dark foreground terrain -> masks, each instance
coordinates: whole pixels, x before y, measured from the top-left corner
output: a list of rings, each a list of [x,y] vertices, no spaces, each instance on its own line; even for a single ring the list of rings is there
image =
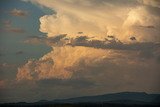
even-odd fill
[[[152,104],[124,104],[118,103],[120,104],[114,103],[78,103],[72,104],[68,103],[67,105],[67,103],[61,104],[29,104],[25,103],[27,104],[23,103],[24,104],[20,103],[15,104],[11,103],[13,104],[2,104],[0,107],[160,107],[160,105]]]
[[[62,99],[50,101],[43,100],[33,103],[20,102],[18,103],[6,103],[0,104],[0,107],[160,107],[160,94],[149,94],[141,92],[123,92],[121,93],[107,94],[103,95],[91,96],[80,97],[67,99]]]

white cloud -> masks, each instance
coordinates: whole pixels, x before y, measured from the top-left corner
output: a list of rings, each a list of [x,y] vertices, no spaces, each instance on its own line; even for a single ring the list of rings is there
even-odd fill
[[[160,41],[160,37],[158,35],[160,34],[160,30],[159,23],[160,17],[153,14],[150,10],[153,9],[155,13],[156,12],[158,11],[159,2],[155,0],[117,0],[110,1],[108,0],[74,0],[62,0],[58,1],[54,0],[49,0],[45,1],[41,0],[34,0],[33,3],[47,7],[57,12],[52,15],[45,15],[40,18],[40,31],[47,33],[49,37],[59,34],[68,34],[68,35],[73,37],[77,36],[77,32],[84,32],[85,35],[90,36],[95,36],[100,39],[100,38],[104,38],[107,34],[110,35],[115,35],[121,40],[122,40],[126,41],[126,37],[127,38],[131,35],[136,35],[138,41]],[[140,25],[145,26],[156,26],[156,29],[151,29],[151,30],[139,28]]]
[[[19,16],[23,17],[27,15],[28,13],[28,12],[23,10],[17,9],[16,8],[12,10],[11,9],[10,14],[14,16]]]

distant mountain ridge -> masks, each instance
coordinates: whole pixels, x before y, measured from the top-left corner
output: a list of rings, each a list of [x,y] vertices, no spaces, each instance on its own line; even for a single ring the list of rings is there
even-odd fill
[[[41,100],[37,102],[33,103],[24,103],[26,102],[12,103],[0,104],[0,107],[4,107],[8,106],[15,107],[21,107],[25,106],[36,107],[34,106],[43,107],[49,106],[56,107],[69,107],[67,106],[76,107],[134,107],[132,106],[139,107],[160,107],[160,94],[148,94],[144,92],[121,92],[119,93],[114,93],[101,95],[89,96],[80,97],[64,99],[58,99],[50,101],[45,100]]]
[[[125,102],[123,103],[127,103],[126,101],[132,101],[143,102],[150,103],[155,102],[159,103],[158,102],[154,100],[157,100],[160,96],[160,94],[148,94],[144,92],[121,92],[119,93],[114,93],[101,95],[91,96],[78,97],[74,98],[64,99],[54,100],[54,102],[67,102],[72,103],[87,102],[112,102],[116,101],[114,102],[122,101],[120,102],[125,101]]]

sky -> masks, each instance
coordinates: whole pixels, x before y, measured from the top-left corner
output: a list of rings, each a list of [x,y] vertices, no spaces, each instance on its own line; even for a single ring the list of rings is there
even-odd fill
[[[50,100],[83,96],[106,94],[108,93],[129,91],[134,92],[160,93],[159,81],[160,73],[160,9],[160,0],[1,0],[0,3],[0,82],[0,102],[33,102],[41,100]]]

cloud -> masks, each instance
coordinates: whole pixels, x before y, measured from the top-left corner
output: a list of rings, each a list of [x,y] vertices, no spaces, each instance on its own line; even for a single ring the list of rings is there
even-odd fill
[[[75,41],[71,42],[71,45],[74,46],[82,46],[91,47],[98,48],[107,49],[122,50],[129,50],[136,51],[148,49],[148,50],[151,49],[151,50],[156,48],[157,50],[160,46],[160,44],[158,43],[148,42],[144,42],[128,43],[124,43],[119,40],[118,40],[112,39],[114,40],[106,40],[102,41],[98,40],[94,40],[86,41],[88,40],[82,41]]]
[[[4,24],[4,28],[2,28],[2,31],[4,31],[16,33],[25,33],[25,30],[21,28],[17,28],[12,26],[12,21],[10,20],[4,20],[3,23]]]
[[[17,78],[18,81],[25,80],[34,80],[39,81],[45,79],[58,79],[67,80],[81,73],[87,76],[92,75],[91,73],[87,75],[87,71],[95,71],[93,70],[88,70],[89,67],[93,68],[97,67],[97,71],[101,70],[103,65],[107,65],[100,59],[106,58],[106,60],[112,59],[106,64],[111,65],[110,71],[115,65],[120,64],[115,67],[116,71],[126,65],[125,63],[130,64],[129,67],[135,66],[134,63],[141,63],[141,60],[154,60],[153,62],[156,63],[154,59],[158,54],[156,53],[159,48],[159,43],[154,42],[159,40],[159,33],[158,29],[159,15],[150,13],[153,9],[157,11],[157,7],[153,8],[152,5],[147,5],[145,3],[138,1],[123,0],[123,1],[114,1],[103,0],[99,1],[95,0],[90,1],[90,0],[83,1],[79,0],[71,1],[73,0],[53,1],[48,1],[36,0],[32,3],[36,3],[45,6],[57,12],[51,15],[45,15],[40,18],[40,31],[48,34],[48,38],[37,38],[36,40],[44,41],[53,48],[53,50],[38,60],[29,60],[26,64],[22,66],[18,69]],[[109,72],[105,66],[103,71]],[[154,29],[142,29],[145,28],[153,28],[154,25]],[[124,60],[123,64],[119,63]],[[130,72],[130,69],[125,70]],[[123,56],[123,60],[122,61],[121,56]],[[139,68],[142,69],[143,65]],[[130,59],[126,59],[126,56]],[[132,57],[131,60],[129,57]],[[141,25],[141,27],[137,26]]]
[[[50,46],[59,46],[57,45],[61,46],[66,44],[64,44],[66,39],[67,42],[67,39],[70,40],[67,38],[64,38],[68,35],[66,34],[58,34],[60,35],[56,35],[53,37],[47,37],[49,38],[45,37],[32,36],[25,40],[24,43],[32,44],[36,45],[39,44],[44,43]]]
[[[149,26],[140,26],[138,27],[149,28],[155,28],[155,27],[151,25]]]
[[[46,54],[42,57],[38,59],[31,59],[25,64],[19,67],[16,76],[16,80],[18,84],[28,82],[34,83],[32,87],[36,87],[35,91],[45,98],[51,99],[52,98],[61,98],[85,95],[101,94],[106,92],[129,91],[159,92],[159,75],[160,77],[159,56],[160,52],[159,23],[158,6],[152,3],[145,3],[139,0],[67,0],[55,1],[33,0],[33,4],[45,6],[57,12],[51,15],[45,15],[40,18],[40,31],[47,33],[47,37],[31,37],[28,41],[28,43],[45,43],[52,47],[52,51]],[[49,91],[46,92],[46,86]]]
[[[130,36],[130,40],[135,41],[136,39],[136,38],[132,36],[131,38]]]
[[[15,55],[20,55],[25,53],[23,51],[19,51],[15,53],[17,54]]]
[[[49,1],[50,3],[45,2],[41,1],[37,1],[38,3],[57,11],[57,14],[50,15],[46,15],[40,18],[41,26],[40,30],[43,32],[49,33],[47,34],[50,36],[52,36],[56,34],[68,34],[72,36],[76,34],[81,31],[82,32],[86,33],[88,35],[97,35],[102,36],[106,34],[106,29],[108,26],[110,30],[114,29],[115,25],[113,24],[118,23],[119,25],[119,22],[115,20],[115,17],[121,20],[120,16],[114,16],[116,15],[111,16],[110,14],[112,14],[107,10],[112,10],[115,14],[117,13],[115,9],[114,11],[115,8],[111,8],[112,2],[108,1],[95,1],[97,0],[92,1],[86,0],[88,1],[77,1],[79,0],[73,1],[67,1],[63,0],[65,1],[53,1],[53,3]],[[120,2],[121,1],[115,2],[114,0],[113,4],[117,7],[119,2],[120,5],[121,4],[123,8],[123,3]],[[126,3],[126,6],[131,6],[132,4],[129,4],[128,0]],[[55,23],[48,27],[49,23]],[[137,3],[133,1],[132,0],[133,5]],[[62,5],[65,9],[61,8]],[[55,29],[56,30],[51,30],[51,29]],[[94,8],[91,7],[96,7]]]
[[[15,64],[2,63],[0,65],[0,69],[3,68],[12,68],[16,66]]]
[[[5,29],[8,31],[15,33],[25,33],[25,30],[21,28],[11,28],[9,29]]]
[[[82,58],[83,59],[85,58],[87,62],[91,60],[92,59],[94,59],[106,54],[106,52],[102,50],[98,50],[93,48],[94,49],[85,48],[87,47],[81,47],[77,48],[75,47],[66,46],[62,47],[54,47],[53,51],[43,56],[41,59],[37,60],[30,60],[23,66],[18,68],[17,79],[18,80],[37,80],[54,78],[61,79],[67,79],[72,77],[73,72],[69,72],[68,69],[69,68],[74,65],[78,61]],[[94,55],[93,53],[94,51]],[[103,53],[100,53],[101,52]]]
[[[11,20],[6,20],[3,22],[5,27],[7,28],[11,27],[11,22],[12,24]]]
[[[11,15],[20,17],[24,17],[28,15],[28,12],[23,10],[17,9],[16,8],[10,11],[10,13]]]
[[[50,46],[55,47],[72,46],[74,47],[75,46],[89,47],[94,48],[107,49],[118,50],[135,51],[139,51],[148,50],[153,51],[155,48],[155,50],[159,49],[160,45],[158,41],[157,43],[151,42],[137,42],[136,37],[132,36],[129,38],[128,39],[132,40],[131,41],[126,43],[119,40],[114,36],[110,35],[106,36],[106,38],[99,40],[93,37],[83,36],[78,36],[75,38],[71,38],[66,35],[68,34],[62,34],[52,37],[47,37],[49,38],[41,37],[32,37],[31,40],[26,40],[31,43],[35,41],[37,43],[43,43],[43,42],[49,45]]]
[[[144,59],[140,57],[138,51],[125,51],[109,50],[105,51],[105,50],[83,47],[80,52],[78,47],[72,47],[64,48],[64,47],[60,50],[56,49],[43,57],[39,60],[34,61],[28,65],[29,63],[19,68],[18,75],[17,73],[17,78],[20,83],[24,81],[28,81],[35,82],[35,87],[38,87],[37,91],[43,95],[45,99],[50,98],[48,99],[61,98],[72,97],[84,95],[102,94],[107,92],[132,91],[158,92],[160,90],[158,86],[159,82],[159,77],[160,75],[158,71],[160,70],[159,65],[155,60],[146,58]],[[47,89],[53,91],[43,91],[47,88]],[[45,59],[53,57],[51,59]],[[50,94],[52,96],[46,96]]]
[[[0,80],[0,89],[4,88],[5,86],[5,81],[4,80]]]
[[[139,2],[145,4],[143,5],[147,5],[160,8],[160,1],[156,0],[138,0]]]
[[[71,66],[75,66],[78,62],[82,60],[85,61],[86,65],[96,61],[104,57],[109,56],[107,57],[112,57],[112,53],[114,56],[114,50],[116,53],[116,50],[120,54],[124,52],[132,52],[136,55],[133,57],[138,57],[141,59],[146,59],[150,58],[154,60],[158,57],[160,46],[160,44],[158,43],[146,42],[142,43],[136,42],[127,44],[123,43],[115,38],[114,39],[105,41],[95,40],[88,41],[85,36],[83,36],[74,39],[70,39],[73,41],[69,44],[64,45],[59,45],[57,46],[52,44],[51,46],[53,46],[53,51],[50,52],[38,60],[30,60],[23,66],[19,68],[18,67],[17,79],[18,81],[23,80],[35,80],[50,79],[54,78],[61,79],[67,79],[72,78],[73,75],[75,71]],[[57,44],[60,44],[56,42],[58,41],[53,41]],[[59,42],[62,39],[58,39]]]
[[[131,10],[128,14],[128,16],[125,21],[123,25],[124,30],[126,30],[125,34],[128,35],[134,35],[137,39],[139,41],[146,41],[159,42],[160,40],[159,36],[160,32],[159,31],[159,26],[160,28],[158,20],[160,20],[160,19],[159,15],[155,14],[151,14],[153,13],[152,11],[159,11],[159,9],[157,10],[155,8],[142,6]],[[150,28],[151,29],[146,29],[146,28]],[[154,25],[154,30],[153,28]],[[126,37],[125,35],[124,37]]]
[[[80,0],[74,0],[76,1],[69,0],[55,1],[57,0],[52,1],[34,0],[35,1],[30,1],[35,4],[44,6],[49,8],[52,10],[56,11],[56,15],[55,13],[51,15],[45,15],[40,18],[40,31],[48,34],[49,37],[51,37],[58,34],[68,34],[68,36],[73,37],[77,36],[77,32],[83,32],[84,35],[91,36],[89,37],[94,36],[99,39],[103,38],[107,35],[116,35],[118,39],[125,41],[128,41],[125,39],[130,37],[130,35],[134,35],[137,39],[137,41],[148,41],[146,42],[160,41],[159,35],[160,33],[160,29],[159,19],[160,21],[159,12],[159,2],[155,0],[117,0],[111,0],[113,1],[107,0],[84,0],[86,1]],[[140,25],[146,28],[151,28],[152,25],[156,29],[142,29],[138,27],[136,27]]]
[[[31,36],[29,37],[25,40],[22,42],[29,44],[37,45],[45,42],[46,38],[45,37]]]

